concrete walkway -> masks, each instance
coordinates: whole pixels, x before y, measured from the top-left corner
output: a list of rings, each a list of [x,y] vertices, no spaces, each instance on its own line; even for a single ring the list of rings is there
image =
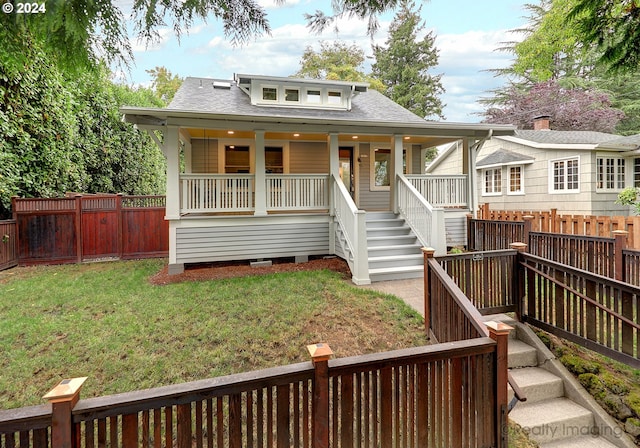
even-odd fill
[[[411,279],[375,282],[369,285],[365,285],[360,287],[379,291],[385,293],[394,295],[402,299],[424,317],[424,282],[423,278],[417,278],[415,279]]]

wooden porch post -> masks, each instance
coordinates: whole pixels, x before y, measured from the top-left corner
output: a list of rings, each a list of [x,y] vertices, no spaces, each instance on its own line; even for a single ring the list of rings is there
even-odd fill
[[[254,215],[259,216],[266,216],[267,214],[266,179],[265,143],[265,130],[256,130],[255,133],[255,208]]]
[[[616,280],[621,281],[625,281],[625,270],[623,252],[627,246],[627,242],[628,232],[624,230],[616,230],[612,232],[615,239],[614,248],[614,275]]]
[[[508,448],[508,430],[507,432],[508,419],[507,415],[508,411],[508,345],[509,332],[514,329],[510,326],[501,322],[486,322],[491,338],[496,341],[495,364],[496,368],[495,373],[496,401],[496,448]]]
[[[515,313],[517,321],[521,321],[523,305],[523,301],[525,294],[524,290],[525,284],[525,272],[519,263],[520,259],[520,253],[527,252],[527,244],[519,242],[515,242],[510,244],[511,249],[515,249],[518,253],[514,259],[513,274],[513,285],[512,293],[515,301],[516,309]]]
[[[312,407],[312,448],[329,448],[329,374],[328,361],[333,354],[328,344],[324,343],[317,343],[319,344],[308,345],[307,348],[311,357],[314,368],[313,396]]]
[[[43,398],[49,401],[52,406],[52,415],[51,438],[52,448],[73,448],[73,437],[72,411],[79,399],[80,394],[80,390],[87,378],[82,376],[79,378],[67,379],[63,380],[50,391]]]
[[[181,206],[180,189],[180,168],[179,149],[180,145],[179,136],[179,128],[176,126],[168,126],[164,132],[164,140],[162,146],[162,150],[167,162],[166,174],[167,178],[166,191],[166,201],[165,220],[169,220],[169,257],[168,264],[169,274],[177,274],[184,271],[184,264],[177,264],[177,232],[175,222],[180,220],[180,210]]]
[[[431,333],[430,328],[430,301],[429,264],[429,259],[434,258],[435,249],[431,248],[424,248],[423,246],[422,250],[424,259],[424,322],[426,335],[429,340]]]

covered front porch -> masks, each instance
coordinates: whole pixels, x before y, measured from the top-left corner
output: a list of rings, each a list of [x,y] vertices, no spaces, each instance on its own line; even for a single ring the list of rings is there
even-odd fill
[[[136,109],[125,114],[126,119],[149,131],[167,158],[167,195],[166,218],[169,222],[169,272],[180,273],[186,264],[235,260],[267,260],[272,258],[293,257],[302,262],[312,256],[337,255],[349,263],[355,284],[366,284],[378,280],[422,276],[420,247],[430,246],[443,255],[449,246],[458,245],[464,233],[464,216],[476,208],[472,167],[477,149],[493,131],[494,125],[431,123],[374,123],[337,120],[300,120],[258,116],[222,117],[196,112],[145,110]],[[465,150],[465,175],[435,176],[425,174],[425,152],[431,147],[459,141]],[[512,132],[506,127],[499,132]]]

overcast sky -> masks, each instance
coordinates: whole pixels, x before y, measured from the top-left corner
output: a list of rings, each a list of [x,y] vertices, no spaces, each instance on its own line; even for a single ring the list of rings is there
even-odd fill
[[[366,23],[355,20],[346,20],[338,24],[339,33],[329,30],[320,35],[311,34],[305,25],[304,13],[311,13],[318,9],[330,13],[330,0],[286,0],[283,5],[275,6],[272,0],[260,0],[267,11],[272,30],[271,35],[259,37],[240,47],[234,47],[224,39],[221,22],[212,18],[206,23],[198,23],[178,41],[170,28],[160,29],[161,41],[150,46],[134,41],[135,64],[127,78],[130,83],[148,85],[151,79],[145,70],[164,65],[173,73],[182,77],[191,76],[233,79],[234,73],[282,76],[290,76],[298,70],[301,57],[307,47],[319,48],[319,42],[339,39],[350,45],[355,43],[363,48],[366,56],[371,56],[371,38],[366,35]],[[436,45],[439,51],[439,65],[432,70],[434,74],[443,74],[442,82],[447,92],[441,97],[445,104],[444,113],[447,121],[476,122],[481,118],[475,114],[483,109],[476,101],[506,81],[501,78],[496,78],[485,70],[509,66],[510,55],[495,50],[502,42],[516,39],[517,35],[507,32],[524,25],[526,12],[522,7],[526,2],[521,0],[432,0],[422,3],[422,14],[427,30],[433,30],[437,36]],[[379,30],[374,37],[374,43],[384,44],[393,13],[381,18]],[[122,9],[127,14],[125,1]]]

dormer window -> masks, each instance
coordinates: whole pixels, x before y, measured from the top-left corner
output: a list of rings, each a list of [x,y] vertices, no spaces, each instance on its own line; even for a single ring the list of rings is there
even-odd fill
[[[299,102],[299,90],[297,89],[291,89],[287,88],[286,90],[285,88],[285,101],[288,102]]]
[[[277,88],[273,87],[263,87],[262,92],[262,99],[266,101],[277,101],[278,99],[278,95]]]
[[[328,91],[328,95],[327,102],[329,104],[336,105],[340,105],[342,102],[342,93],[339,91]]]
[[[278,77],[270,77],[255,75],[236,75],[236,81],[238,88],[250,97],[252,105],[272,107],[281,107],[338,110],[347,111],[351,110],[352,100],[357,94],[367,92],[368,84],[348,81],[326,80],[315,80]]]
[[[319,90],[307,90],[306,95],[306,102],[310,104],[321,104],[321,91]]]

